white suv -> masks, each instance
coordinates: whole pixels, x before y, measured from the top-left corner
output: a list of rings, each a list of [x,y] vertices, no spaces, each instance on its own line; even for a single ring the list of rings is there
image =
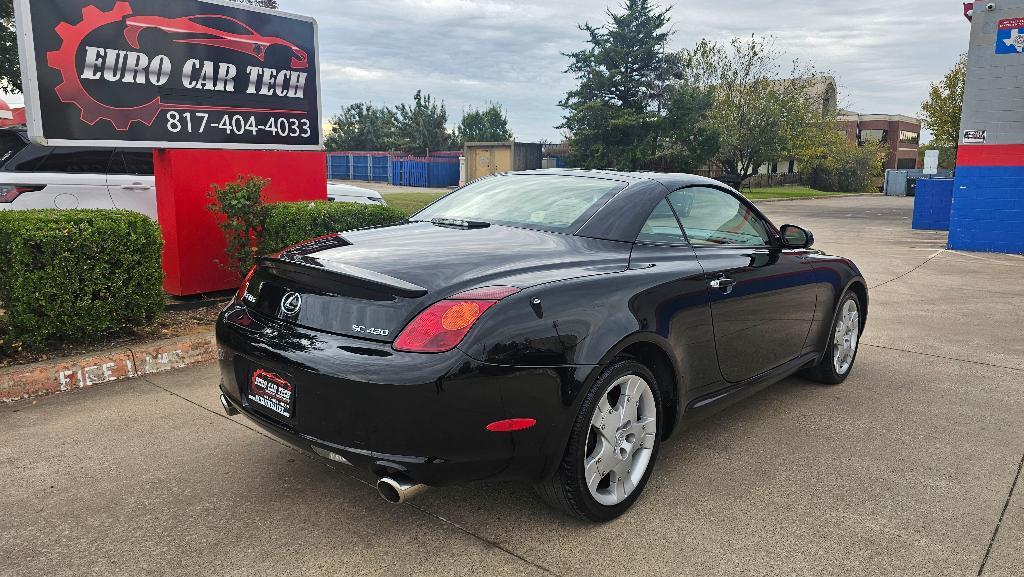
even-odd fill
[[[148,149],[123,149],[79,147],[48,147],[30,143],[24,129],[0,129],[0,210],[19,210],[43,208],[75,209],[82,208],[126,209],[144,214],[157,220],[155,185],[152,151]],[[328,185],[327,196],[330,201],[385,205],[385,200],[374,190],[333,183]]]
[[[0,210],[14,210],[44,208],[74,209],[79,208],[116,208],[136,211],[157,219],[152,151],[147,149],[122,149],[79,147],[48,147],[30,143],[24,130],[0,130]]]

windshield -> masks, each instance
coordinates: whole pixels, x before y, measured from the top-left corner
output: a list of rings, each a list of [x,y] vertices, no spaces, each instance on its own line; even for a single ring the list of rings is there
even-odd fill
[[[555,175],[525,175],[521,174],[489,177],[470,184],[442,199],[411,217],[411,221],[429,221],[437,219],[471,221],[481,221],[486,223],[544,229],[559,232],[572,232],[625,186],[622,182],[597,178]]]

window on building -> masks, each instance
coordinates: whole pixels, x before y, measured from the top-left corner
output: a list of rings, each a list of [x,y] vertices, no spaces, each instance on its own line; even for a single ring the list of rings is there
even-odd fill
[[[919,133],[910,131],[900,131],[900,145],[906,145],[917,146],[919,143]]]
[[[792,159],[789,161],[787,173],[790,174],[795,174],[796,172],[796,159]]]
[[[777,174],[779,173],[778,166],[778,162],[772,162],[770,165],[770,174]]]
[[[858,142],[860,145],[871,144],[883,144],[888,143],[888,130],[880,129],[866,129],[860,131],[858,138]]]
[[[912,170],[917,168],[917,159],[913,158],[901,158],[897,160],[897,169],[906,170]]]

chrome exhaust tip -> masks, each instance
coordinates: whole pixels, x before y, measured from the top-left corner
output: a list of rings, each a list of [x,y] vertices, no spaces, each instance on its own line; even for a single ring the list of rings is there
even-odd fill
[[[422,484],[418,484],[407,478],[398,475],[391,477],[382,477],[377,483],[377,489],[382,498],[391,503],[396,504],[404,503],[421,493],[426,491],[428,487]]]
[[[227,416],[234,416],[239,414],[239,412],[230,402],[226,396],[222,393],[220,396],[220,403],[223,409]]]

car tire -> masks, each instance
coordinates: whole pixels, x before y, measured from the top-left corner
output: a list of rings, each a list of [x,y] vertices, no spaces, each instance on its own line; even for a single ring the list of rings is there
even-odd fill
[[[551,477],[535,487],[545,503],[579,518],[595,522],[609,521],[621,515],[633,505],[643,491],[654,468],[660,446],[660,431],[664,428],[658,383],[650,370],[634,360],[618,360],[607,367],[586,394],[572,428],[568,444],[559,467]]]
[[[847,292],[842,298],[830,328],[826,349],[819,363],[802,371],[802,375],[812,381],[827,385],[835,385],[843,383],[851,373],[859,350],[859,342],[862,331],[863,317],[860,300],[854,292]]]

